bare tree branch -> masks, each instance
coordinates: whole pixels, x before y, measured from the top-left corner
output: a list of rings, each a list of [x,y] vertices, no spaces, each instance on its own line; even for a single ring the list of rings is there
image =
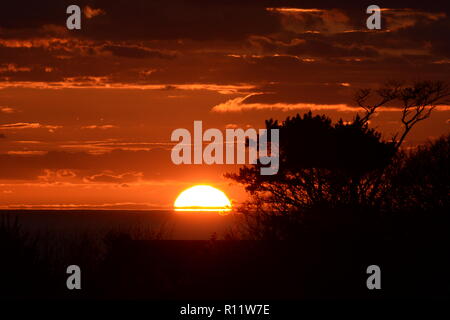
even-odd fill
[[[401,109],[401,121],[403,126],[403,130],[395,134],[392,138],[395,147],[399,148],[412,128],[419,122],[430,117],[431,113],[438,104],[450,104],[450,89],[448,85],[441,81],[419,81],[408,87],[399,82],[390,81],[380,88],[374,91],[370,89],[361,89],[356,92],[354,99],[359,106],[365,110],[365,114],[357,120],[364,124],[368,122],[377,109],[389,103],[397,100],[402,104]],[[369,103],[369,100],[376,100],[375,102]]]
[[[399,148],[412,128],[419,122],[430,117],[431,113],[436,107],[439,104],[449,103],[450,89],[448,85],[441,81],[423,81],[414,83],[412,87],[406,87],[401,89],[399,93],[399,99],[403,102],[401,121],[403,125],[403,129],[399,139],[395,141],[396,148]],[[400,134],[396,133],[395,138]]]
[[[392,101],[398,98],[398,96],[401,86],[401,82],[390,81],[385,84],[385,86],[375,91],[377,101],[369,104],[369,100],[373,97],[373,91],[370,89],[359,89],[355,95],[355,100],[358,105],[365,110],[365,115],[360,118],[360,121],[364,124],[368,122],[373,114],[376,112],[379,107],[383,106]]]

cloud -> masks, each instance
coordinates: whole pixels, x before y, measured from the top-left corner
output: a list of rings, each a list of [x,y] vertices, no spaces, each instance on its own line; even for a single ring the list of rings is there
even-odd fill
[[[119,184],[136,182],[140,181],[143,177],[143,173],[141,172],[128,172],[120,174],[114,174],[110,172],[104,172],[106,173],[97,174],[83,178],[85,182],[104,183],[114,183]]]
[[[13,155],[21,155],[25,156],[34,155],[43,155],[47,153],[46,151],[38,151],[40,150],[34,151],[27,150],[25,151],[7,151],[6,154]]]
[[[171,160],[170,149],[153,148],[149,150],[124,150],[116,149],[103,153],[93,153],[74,151],[49,151],[44,154],[35,154],[25,155],[0,153],[0,180],[25,180],[33,182],[59,183],[63,182],[77,184],[108,183],[145,183],[149,181],[156,181],[192,179],[198,177],[208,180],[214,181],[225,172],[231,172],[237,168],[233,165],[211,166],[186,165],[182,166],[174,165]],[[74,174],[63,174],[69,171]]]
[[[158,50],[154,50],[142,47],[136,46],[112,45],[107,45],[103,47],[104,51],[110,52],[114,55],[120,57],[131,58],[142,59],[146,58],[147,59],[152,58],[167,59],[171,59],[176,56],[173,54],[164,53]]]
[[[363,109],[359,107],[355,107],[347,104],[326,104],[304,103],[248,103],[245,101],[253,95],[235,98],[226,101],[213,107],[211,111],[220,113],[231,112],[251,111],[256,110],[273,110],[288,111],[301,110],[322,111],[331,110],[341,112],[354,112],[363,111]],[[397,112],[401,110],[399,107],[382,107],[377,110],[379,112]],[[436,106],[435,111],[450,111],[450,105],[441,105]]]
[[[11,114],[15,112],[16,110],[14,108],[10,107],[4,107],[0,106],[0,112],[2,113]]]
[[[0,128],[5,130],[10,129],[19,129],[17,130],[26,129],[30,129],[41,128],[42,126],[41,124],[37,123],[15,123],[11,124],[6,124],[0,125]]]
[[[423,26],[425,24],[443,19],[445,19],[447,16],[445,12],[429,12],[417,10],[406,8],[397,9],[384,8],[382,11],[383,18],[386,20],[386,27],[391,31],[395,31],[401,29],[407,29],[415,26],[419,24]]]
[[[226,124],[225,128],[228,129],[235,129],[239,128],[239,125],[232,123],[228,123],[230,124]]]
[[[263,104],[265,103],[244,103],[245,99],[249,97],[242,97],[229,100],[223,103],[217,105],[212,108],[212,111],[220,113],[229,112],[236,112],[256,110],[265,110],[263,109],[275,110],[288,111],[304,109],[307,110],[334,110],[344,112],[355,112],[359,110],[354,107],[349,106],[345,104],[332,104],[326,105],[322,104],[302,103],[289,104],[285,103]]]
[[[106,13],[84,22],[81,32],[65,32],[56,36],[52,33],[36,35],[5,16],[6,24],[10,24],[0,40],[0,66],[6,73],[0,75],[0,87],[20,87],[49,89],[80,88],[104,88],[149,89],[166,85],[234,85],[239,83],[257,86],[267,82],[290,83],[297,81],[308,81],[315,85],[325,82],[364,82],[371,85],[394,75],[406,79],[414,78],[417,74],[412,65],[419,67],[422,77],[433,79],[441,76],[445,70],[436,67],[435,61],[445,61],[450,51],[446,35],[449,29],[449,18],[442,13],[449,9],[444,6],[439,11],[393,8],[383,12],[386,18],[399,16],[400,26],[371,32],[364,25],[367,15],[363,9],[357,12],[347,3],[339,3],[340,10],[332,10],[327,3],[302,2],[302,8],[282,7],[278,8],[254,1],[244,6],[236,1],[226,2],[216,1],[202,9],[199,4],[189,4],[178,0],[165,3],[157,1],[131,3],[126,7],[106,1],[95,2],[90,8],[102,8]],[[57,20],[43,13],[42,26],[57,23]],[[172,18],[170,25],[161,19],[164,14]],[[215,27],[222,36],[211,37]],[[223,26],[217,22],[230,14]],[[267,19],[275,24],[266,26],[262,21]],[[185,9],[181,15],[177,8]],[[137,14],[146,19],[135,18]],[[308,79],[299,79],[306,74]],[[154,20],[150,17],[160,14]],[[158,19],[161,24],[156,27]]]
[[[16,123],[6,124],[0,125],[0,129],[7,130],[14,130],[35,129],[40,129],[38,128],[48,129],[49,132],[53,132],[58,129],[62,128],[62,126],[52,125],[46,125],[38,123],[33,123],[19,122],[21,123]]]
[[[108,124],[106,125],[91,125],[80,127],[83,129],[99,129],[104,130],[108,129],[117,128],[119,127],[115,125]]]
[[[298,33],[318,32],[333,33],[343,32],[352,29],[349,16],[342,10],[338,9],[328,9],[306,8],[267,8],[268,11],[276,13],[280,15],[282,24],[285,30]]]
[[[284,82],[274,83],[263,85],[255,89],[256,93],[247,94],[242,102],[244,104],[273,104],[278,103],[291,104],[306,103],[318,105],[330,105],[343,104],[352,105],[352,98],[354,94],[354,87],[348,82],[338,81],[334,82],[316,83],[307,81],[312,79],[313,75],[312,75],[304,82],[293,81],[290,83]],[[346,79],[345,77],[336,80]],[[329,78],[329,81],[333,79]]]
[[[47,82],[41,81],[0,81],[0,89],[9,88],[20,88],[43,89],[51,90],[72,89],[81,89],[85,88],[94,89],[105,89],[142,90],[201,90],[212,91],[226,95],[247,92],[256,87],[250,84],[239,84],[201,83],[196,82],[179,84],[175,83],[162,84],[146,83],[137,83],[133,81],[129,82],[114,81],[108,77],[88,77],[82,77],[64,78],[63,81],[51,81]]]
[[[161,205],[150,203],[124,202],[118,203],[108,203],[94,204],[96,203],[88,204],[78,204],[74,203],[58,204],[16,204],[6,205],[0,206],[0,208],[5,209],[14,209],[43,210],[47,209],[52,210],[81,210],[79,209],[92,210],[98,209],[105,210],[118,210],[122,209],[129,210],[142,210],[163,209],[167,209],[167,207],[162,207]]]
[[[376,57],[380,54],[378,52],[375,48],[369,47],[362,47],[355,44],[351,46],[344,46],[330,41],[313,39],[306,41],[285,48],[287,54],[317,57]]]
[[[72,183],[76,182],[77,175],[75,171],[71,169],[42,169],[40,173],[37,177],[37,179],[40,183],[57,184],[68,183],[66,182]],[[43,153],[46,154],[48,153]],[[37,155],[39,154],[34,154]]]
[[[249,1],[244,6],[238,1],[215,1],[203,0],[192,2],[187,2],[182,0],[128,1],[119,1],[97,0],[94,5],[90,4],[83,7],[83,12],[87,19],[83,20],[82,29],[71,35],[87,38],[108,40],[119,39],[192,39],[203,40],[226,39],[243,39],[249,34],[269,33],[278,31],[280,26],[278,17],[265,9],[264,1]],[[45,32],[49,33],[48,26],[60,26],[65,28],[65,11],[69,3],[65,1],[56,2],[47,0],[36,3],[27,3],[27,10],[23,10],[23,2],[11,2],[5,9],[0,12],[0,28],[14,31],[24,37],[24,34],[36,36]],[[11,14],[19,11],[18,15]]]
[[[83,8],[83,12],[86,17],[86,18],[90,19],[96,16],[102,15],[105,14],[105,11],[99,8],[97,9],[89,7],[91,6],[86,6]]]
[[[278,8],[266,8],[267,11],[272,11],[282,13],[322,13],[326,10],[321,9],[309,8],[294,8],[284,7],[280,7]]]
[[[167,149],[171,148],[175,144],[172,142],[131,142],[123,141],[115,139],[107,139],[109,140],[87,141],[70,141],[59,145],[59,147],[65,150],[73,152],[76,151],[83,151],[93,155],[94,154],[98,155],[107,153],[115,150],[136,151],[150,151],[157,148],[160,149]]]
[[[31,68],[27,67],[18,67],[16,64],[10,63],[6,64],[2,64],[4,65],[0,66],[0,73],[9,73],[26,72],[30,72],[31,70]]]

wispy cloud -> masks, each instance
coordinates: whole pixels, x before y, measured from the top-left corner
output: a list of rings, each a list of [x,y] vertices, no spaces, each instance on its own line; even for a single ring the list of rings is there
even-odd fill
[[[27,150],[25,151],[7,151],[6,154],[15,155],[25,155],[23,156],[32,155],[43,155],[47,153],[46,151],[33,151]]]
[[[107,183],[114,183],[118,184],[135,182],[140,181],[143,177],[143,173],[141,172],[127,172],[120,174],[116,174],[109,172],[105,172],[103,173],[97,174],[90,176],[84,178],[84,182]]]
[[[15,112],[17,111],[14,108],[10,107],[8,107],[0,106],[0,112],[2,113],[11,114]]]
[[[8,72],[12,72],[16,73],[17,72],[30,72],[31,70],[31,68],[27,67],[19,67],[15,64],[9,63],[10,64],[5,64],[0,66],[0,73]]]
[[[260,103],[244,103],[245,100],[252,95],[248,95],[248,96],[231,99],[223,103],[217,105],[212,108],[212,111],[221,113],[228,112],[236,112],[258,110],[278,110],[282,111],[303,110],[321,111],[332,110],[342,112],[356,112],[364,110],[359,107],[355,107],[345,104],[324,104],[302,103],[296,103],[292,104],[286,103],[276,103],[272,104]],[[381,107],[376,111],[383,112],[393,112],[400,111],[400,108],[392,107]],[[450,105],[437,105],[434,111],[450,111]]]
[[[160,205],[156,205],[151,203],[122,202],[121,202],[119,203],[90,204],[76,204],[72,203],[64,204],[20,204],[6,205],[0,206],[0,208],[5,209],[34,209],[38,210],[47,209],[68,210],[85,209],[118,210],[122,209],[135,210],[165,209],[167,208]]]
[[[53,132],[57,129],[63,128],[61,127],[63,126],[53,125],[46,125],[39,123],[34,123],[21,122],[17,123],[5,124],[0,125],[0,129],[5,130],[14,130],[35,129],[40,129],[38,128],[48,129],[49,132]]]
[[[93,125],[83,126],[80,128],[85,129],[99,129],[103,130],[115,128],[119,128],[117,127],[119,126],[108,124],[104,125]]]
[[[47,82],[31,81],[0,81],[0,89],[9,88],[52,89],[56,90],[65,89],[81,89],[85,88],[94,89],[117,89],[132,90],[136,89],[145,90],[199,90],[212,91],[226,95],[247,92],[257,87],[255,85],[245,84],[228,85],[216,84],[204,84],[200,83],[180,84],[157,84],[135,83],[129,83],[113,82],[109,77],[92,77],[75,77],[65,78],[64,81]]]
[[[259,103],[244,103],[244,100],[250,96],[246,96],[228,100],[228,101],[217,105],[212,108],[212,112],[235,112],[257,110],[262,110],[266,109],[286,111],[303,109],[316,110],[335,110],[343,112],[355,112],[359,110],[358,108],[352,107],[345,104],[323,104],[301,103],[292,104],[282,103],[269,104]]]
[[[89,6],[85,6],[83,9],[84,15],[89,19],[93,18],[93,17],[105,14],[105,11],[99,8],[92,8]]]
[[[310,13],[314,12],[315,13],[325,11],[322,9],[317,9],[311,8],[313,9],[307,8],[296,8],[284,7],[282,8],[266,8],[267,11],[277,12],[292,13]]]

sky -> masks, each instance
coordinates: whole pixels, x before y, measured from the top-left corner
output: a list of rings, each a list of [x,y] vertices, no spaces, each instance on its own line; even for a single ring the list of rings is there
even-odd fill
[[[240,0],[194,1],[108,1],[97,1],[18,1],[2,3],[0,13],[0,208],[66,208],[153,209],[170,208],[180,191],[196,184],[210,184],[222,190],[235,202],[244,201],[245,195],[241,188],[223,177],[223,173],[237,171],[239,165],[173,165],[170,156],[172,131],[178,128],[193,130],[193,120],[202,120],[204,128],[263,128],[265,118],[281,119],[311,110],[314,114],[326,114],[334,120],[349,120],[359,111],[352,98],[357,88],[375,88],[387,81],[450,80],[450,1],[375,1],[382,9],[382,29],[369,31],[366,26],[368,4],[363,1],[244,1]],[[406,145],[413,146],[449,133],[450,106],[437,107],[430,119],[419,124],[407,138]],[[378,112],[370,123],[388,139],[400,128],[399,112],[391,108]],[[75,3],[82,9],[81,30],[67,30],[66,7]]]

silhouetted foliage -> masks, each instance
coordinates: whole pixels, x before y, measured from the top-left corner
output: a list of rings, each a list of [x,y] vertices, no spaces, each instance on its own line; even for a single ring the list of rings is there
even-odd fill
[[[423,219],[412,225],[403,219],[395,221],[396,237],[402,241],[394,241],[387,237],[370,237],[381,225],[372,222],[368,224],[363,212],[346,207],[334,208],[317,207],[312,209],[297,241],[242,241],[210,239],[197,241],[157,240],[147,238],[150,234],[125,230],[114,230],[102,235],[99,231],[79,237],[71,237],[66,234],[61,237],[47,233],[30,236],[22,232],[19,224],[11,219],[0,226],[1,281],[0,290],[0,300],[5,299],[115,299],[189,300],[196,299],[290,299],[348,297],[358,298],[423,297],[448,297],[450,280],[448,273],[450,262],[447,254],[449,241],[436,241],[424,232]],[[367,276],[363,271],[373,262],[383,267],[383,290],[378,292],[367,290],[363,283]],[[66,286],[66,267],[72,264],[80,265],[82,290],[68,290]],[[283,231],[284,236],[298,229],[299,225],[283,223],[278,226],[272,224],[274,232]],[[257,228],[258,233],[268,229]],[[354,224],[359,234],[355,236]],[[14,213],[6,213],[10,217],[14,217]],[[261,239],[271,239],[262,235]],[[148,240],[135,240],[144,237]]]
[[[447,214],[450,207],[450,135],[447,135],[407,153],[405,152],[399,153],[398,158],[391,166],[387,185],[388,192],[384,195],[386,200],[386,210],[395,211],[418,212],[426,212],[430,214]]]
[[[227,174],[228,177],[244,185],[251,197],[239,210],[244,214],[246,235],[256,239],[273,238],[290,238],[305,230],[305,226],[313,221],[315,225],[325,225],[346,221],[351,224],[357,223],[361,228],[369,219],[374,226],[382,211],[392,210],[393,203],[386,203],[392,199],[387,195],[394,192],[405,195],[405,201],[414,195],[415,200],[408,203],[417,209],[428,204],[418,194],[424,179],[431,179],[423,169],[415,171],[422,174],[416,187],[406,171],[393,175],[395,170],[403,166],[411,167],[421,158],[427,158],[429,162],[447,161],[443,151],[434,158],[430,156],[430,152],[420,151],[415,156],[415,160],[402,158],[400,148],[410,130],[419,122],[428,118],[432,110],[440,103],[445,103],[450,95],[449,87],[441,82],[424,81],[415,83],[410,87],[392,82],[375,91],[365,89],[358,91],[355,97],[356,103],[365,110],[365,114],[356,116],[352,121],[347,123],[341,120],[334,124],[325,116],[313,116],[311,112],[293,117],[281,122],[271,119],[265,122],[267,129],[280,129],[280,169],[276,175],[270,176],[260,175],[259,164],[244,167],[236,174]],[[369,127],[369,120],[378,109],[390,104],[398,108],[401,112],[402,131],[398,133],[389,141],[383,140],[380,133]],[[449,175],[444,174],[431,183],[425,184],[433,188],[441,188],[438,194],[444,194],[448,185],[448,180],[439,180]],[[400,184],[409,180],[407,184]]]
[[[330,119],[324,116],[313,116],[310,112],[302,116],[298,115],[281,123],[272,120],[266,121],[266,128],[271,129],[275,128],[280,130],[280,169],[277,175],[271,176],[264,176],[259,174],[258,166],[248,166],[240,170],[240,174],[228,176],[245,185],[247,191],[269,210],[277,210],[285,212],[302,209],[323,203],[333,204],[356,203],[364,203],[368,193],[372,190],[366,188],[364,179],[372,172],[387,166],[395,153],[395,144],[381,140],[381,135],[372,129],[358,117],[351,123],[345,124],[342,120],[333,125]]]

